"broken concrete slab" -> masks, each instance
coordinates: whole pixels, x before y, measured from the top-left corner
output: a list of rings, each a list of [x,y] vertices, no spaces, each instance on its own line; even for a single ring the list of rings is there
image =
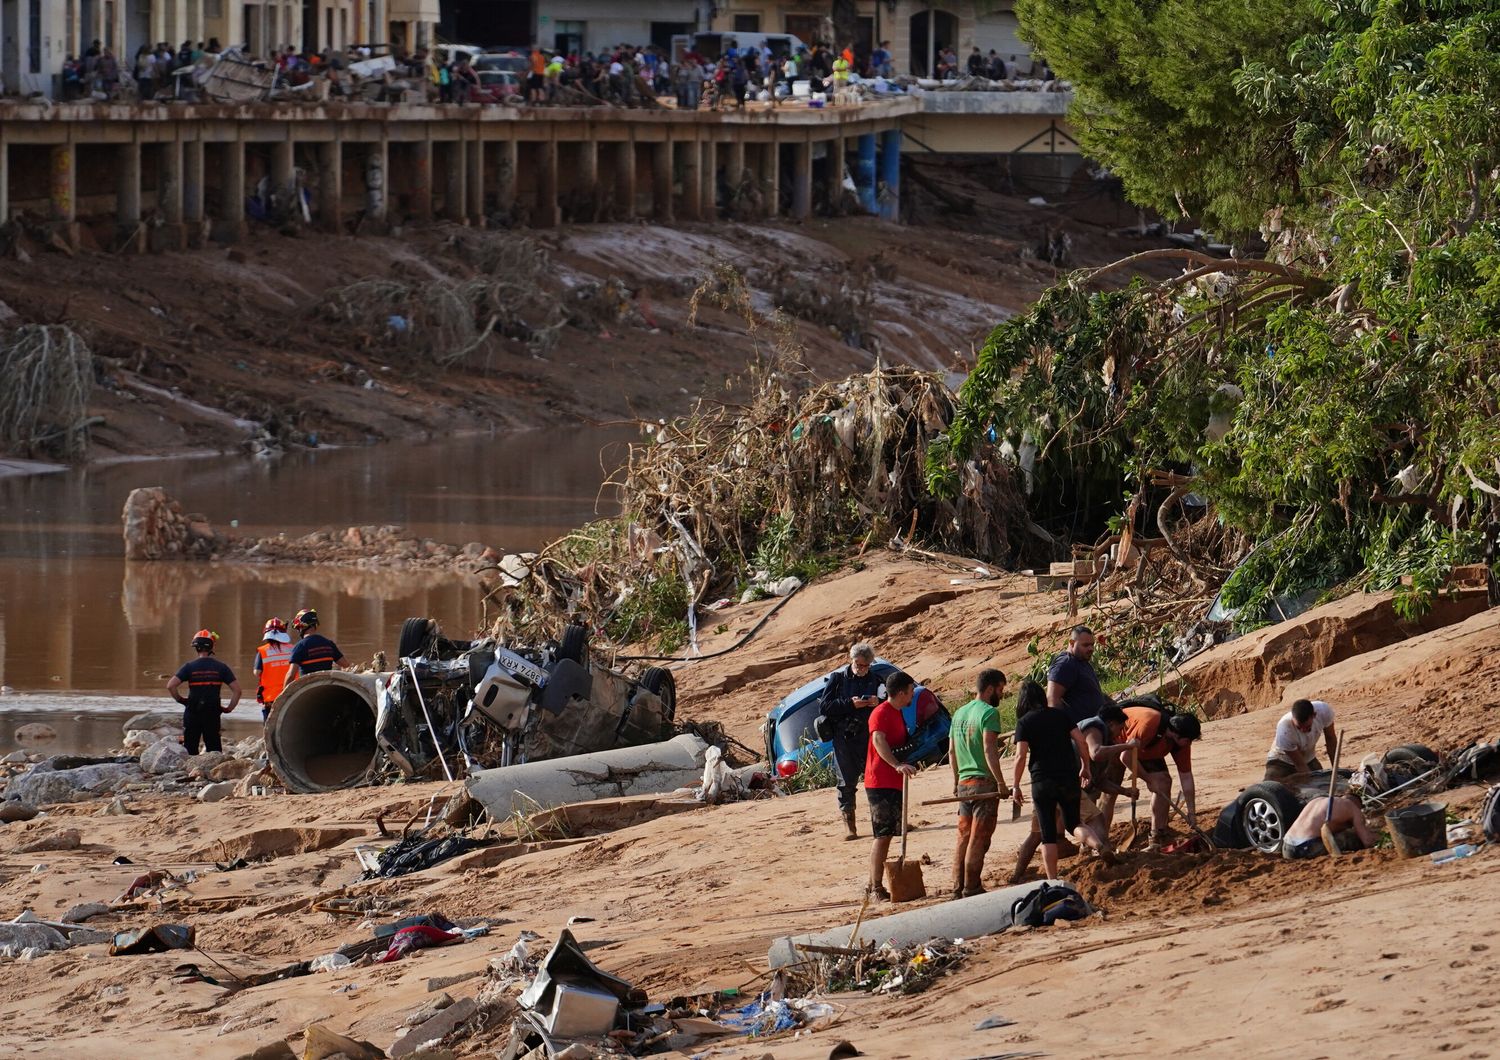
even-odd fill
[[[45,761],[36,764],[25,773],[11,779],[5,788],[5,798],[35,805],[75,801],[84,795],[109,793],[126,781],[139,778],[140,774],[133,764],[113,763],[87,765],[69,769],[58,769]]]
[[[15,853],[28,853],[75,850],[81,846],[81,832],[76,829],[66,829],[55,833],[40,835],[35,838],[21,842],[15,849]]]
[[[185,760],[189,757],[184,747],[170,739],[163,739],[147,748],[140,756],[140,768],[145,772],[158,775],[182,769]]]
[[[456,1029],[478,1011],[477,1002],[472,998],[467,998],[443,1009],[396,1041],[389,1050],[389,1056],[395,1060],[416,1053],[421,1045],[441,1039]]]
[[[697,735],[683,734],[665,742],[484,770],[470,776],[465,783],[470,796],[480,802],[497,821],[518,812],[527,813],[580,802],[646,794],[661,794],[695,784],[701,776],[709,745]]]

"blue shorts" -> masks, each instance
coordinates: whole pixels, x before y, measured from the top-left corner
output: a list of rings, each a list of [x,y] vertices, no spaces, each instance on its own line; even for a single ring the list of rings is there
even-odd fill
[[[1326,853],[1321,836],[1295,842],[1289,839],[1283,842],[1283,857],[1289,860],[1295,860],[1308,859],[1320,856]]]

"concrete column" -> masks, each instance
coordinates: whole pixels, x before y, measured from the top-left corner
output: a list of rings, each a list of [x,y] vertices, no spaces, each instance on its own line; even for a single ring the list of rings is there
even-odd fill
[[[364,156],[364,179],[366,190],[364,218],[376,228],[383,228],[388,218],[389,190],[389,166],[388,143],[383,140],[366,145]]]
[[[319,225],[326,232],[342,232],[342,143],[336,139],[318,144],[318,163],[319,175],[317,213]]]
[[[484,207],[485,144],[479,138],[466,142],[466,199],[465,208],[469,223],[482,228],[486,222]]]
[[[846,143],[841,133],[828,143],[828,199],[831,207],[836,208],[843,198],[843,182],[846,164]]]
[[[243,142],[238,139],[222,143],[221,212],[218,237],[225,242],[236,241],[244,236],[245,227],[245,155]]]
[[[141,217],[141,145],[137,142],[119,144],[116,149],[116,220],[119,225],[133,227],[139,224]]]
[[[505,139],[494,145],[496,153],[495,175],[497,192],[497,208],[500,213],[507,214],[513,209],[516,200],[517,188],[518,154],[517,142],[513,139]]]
[[[887,130],[881,133],[881,188],[879,198],[879,213],[883,219],[897,221],[900,217],[900,160],[902,131],[898,128]]]
[[[424,139],[410,144],[412,165],[409,192],[410,214],[413,219],[419,221],[431,221],[433,214],[432,187],[433,178],[432,171],[433,146],[431,141]]]
[[[812,177],[813,165],[811,144],[805,140],[793,146],[794,160],[792,184],[792,216],[799,220],[807,220],[812,214]]]
[[[537,212],[533,223],[538,227],[556,227],[561,221],[558,197],[558,147],[555,140],[549,139],[538,145],[537,200]]]
[[[592,138],[580,140],[576,146],[577,154],[574,201],[587,203],[587,216],[580,215],[573,218],[574,222],[599,222],[605,193],[599,182],[599,142]]]
[[[700,144],[701,156],[699,173],[700,179],[700,218],[706,220],[717,219],[717,172],[718,156],[717,143],[712,140],[705,140]]]
[[[271,171],[271,193],[277,202],[285,204],[291,218],[300,219],[300,209],[296,201],[297,194],[294,145],[287,130],[287,139],[272,144]]]
[[[877,212],[876,189],[876,136],[871,132],[858,137],[855,171],[855,180],[860,208],[867,213],[873,214]]]
[[[673,145],[671,139],[665,139],[653,146],[652,160],[653,164],[652,185],[653,211],[657,220],[670,223],[674,219],[673,198],[674,177],[673,166]]]
[[[72,143],[52,146],[50,158],[50,194],[51,216],[54,221],[70,224],[76,220],[76,149]]]
[[[467,165],[465,159],[465,143],[461,140],[442,144],[445,161],[445,186],[443,215],[445,219],[461,223],[466,220],[467,188]]]
[[[779,195],[780,188],[779,141],[774,139],[770,142],[760,145],[760,162],[759,181],[764,202],[764,212],[766,217],[775,217],[779,215],[780,202]]]
[[[616,173],[616,190],[617,212],[621,220],[630,220],[634,218],[636,205],[636,163],[634,142],[627,140],[620,143],[618,149],[618,165]]]
[[[157,204],[164,221],[171,225],[180,225],[183,219],[184,208],[183,165],[184,143],[172,139],[157,145],[158,161],[158,187]]]
[[[745,178],[746,162],[746,147],[744,142],[737,138],[729,145],[728,160],[726,164],[726,182],[731,191],[739,188]]]
[[[0,225],[7,223],[9,218],[9,184],[8,143],[3,134],[3,130],[0,130]]]
[[[200,225],[204,218],[204,143],[200,140],[191,140],[181,143],[182,159],[182,193],[184,221],[191,225]]]
[[[697,140],[680,144],[682,160],[683,188],[682,214],[687,220],[703,220],[701,170],[702,146]]]

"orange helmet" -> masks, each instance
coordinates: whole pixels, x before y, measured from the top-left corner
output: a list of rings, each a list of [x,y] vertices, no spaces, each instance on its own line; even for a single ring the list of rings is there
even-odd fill
[[[204,628],[194,634],[191,643],[194,650],[201,651],[212,651],[219,637],[217,633]]]

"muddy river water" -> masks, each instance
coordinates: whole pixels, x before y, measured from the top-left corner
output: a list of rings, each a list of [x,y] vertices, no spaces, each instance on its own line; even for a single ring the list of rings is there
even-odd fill
[[[234,456],[124,463],[38,476],[0,478],[0,684],[25,695],[28,718],[0,716],[0,748],[11,744],[9,730],[29,718],[29,712],[56,700],[59,749],[82,750],[98,741],[92,729],[85,739],[65,694],[161,695],[166,677],[191,655],[188,643],[195,630],[208,627],[221,635],[219,654],[251,689],[249,666],[265,620],[272,615],[288,620],[301,607],[316,607],[326,629],[351,660],[367,660],[378,648],[391,649],[403,618],[433,615],[454,632],[472,630],[482,619],[478,581],[440,574],[305,567],[125,562],[119,514],[132,487],[162,485],[188,511],[205,515],[218,528],[251,536],[290,535],[351,525],[402,524],[415,536],[460,544],[477,541],[503,551],[527,551],[612,508],[604,469],[617,466],[630,431],[574,427],[499,436],[462,436],[434,443],[300,451],[270,463]],[[93,717],[109,701],[90,700],[82,716]],[[6,715],[6,697],[0,697],[0,715]]]

